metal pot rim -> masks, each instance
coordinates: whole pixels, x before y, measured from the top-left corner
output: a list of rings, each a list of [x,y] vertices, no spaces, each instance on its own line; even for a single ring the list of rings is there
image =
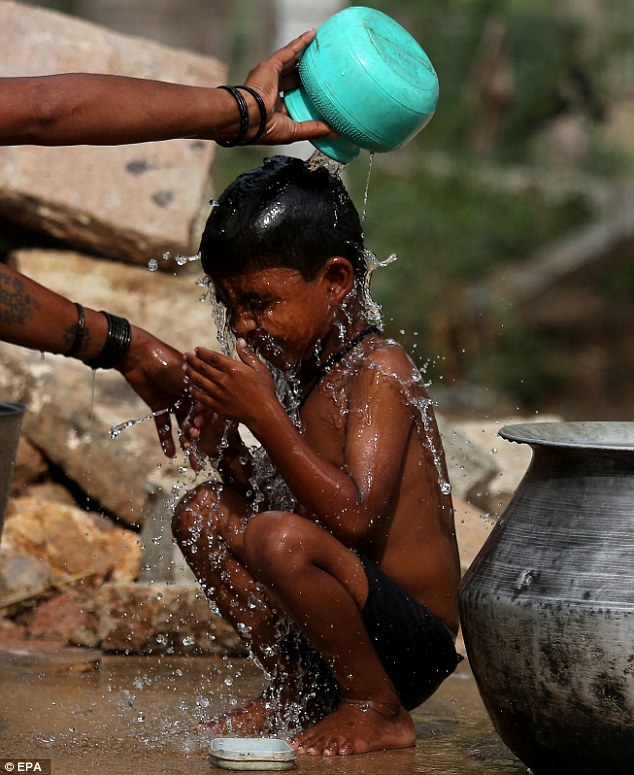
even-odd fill
[[[634,422],[602,421],[579,421],[575,422],[545,422],[525,423],[503,426],[497,434],[508,441],[532,445],[549,446],[582,449],[621,450],[634,450]]]

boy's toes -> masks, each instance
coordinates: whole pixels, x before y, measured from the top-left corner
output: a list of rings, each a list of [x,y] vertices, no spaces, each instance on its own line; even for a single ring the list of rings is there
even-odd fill
[[[301,753],[309,755],[321,755],[324,750],[327,741],[320,737],[316,737],[309,740],[305,741],[300,749]]]
[[[298,753],[306,755],[318,755],[322,754],[330,741],[322,736],[313,735],[309,736],[305,736],[292,738],[289,743]]]
[[[353,754],[357,752],[354,739],[350,737],[346,737],[338,746],[337,754],[342,755],[348,755]]]
[[[345,738],[330,738],[324,748],[322,752],[324,756],[328,756],[330,757],[340,755],[345,755],[353,752],[354,742],[352,738],[347,737]]]
[[[322,751],[323,755],[328,756],[336,756],[339,752],[340,744],[339,746],[340,741],[336,738],[331,738],[326,741]]]
[[[296,738],[289,743],[300,753],[306,755],[323,755],[329,757],[333,757],[339,755],[349,755],[357,752],[354,738],[349,737],[313,736],[300,740]]]

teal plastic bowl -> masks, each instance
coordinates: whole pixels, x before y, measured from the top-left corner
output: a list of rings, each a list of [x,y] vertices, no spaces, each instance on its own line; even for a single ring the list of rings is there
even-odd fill
[[[439,92],[438,79],[432,64],[421,46],[404,28],[388,15],[371,8],[354,6],[335,14],[318,29],[315,40],[305,49],[299,64],[301,85],[285,94],[285,103],[290,115],[297,121],[322,118],[342,136],[338,139],[318,139],[311,141],[320,151],[340,162],[347,163],[358,154],[360,148],[378,152],[387,152],[402,146],[423,129],[435,112]]]

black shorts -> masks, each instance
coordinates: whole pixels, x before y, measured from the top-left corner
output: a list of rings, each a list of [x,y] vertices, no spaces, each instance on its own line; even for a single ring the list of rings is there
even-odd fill
[[[456,652],[453,637],[445,625],[419,602],[381,571],[374,562],[359,555],[368,579],[369,591],[366,603],[362,611],[362,618],[382,665],[393,683],[402,704],[408,710],[415,708],[431,696],[446,677],[453,673],[460,659]]]
[[[361,616],[380,661],[391,680],[402,704],[408,711],[416,708],[432,695],[446,677],[453,673],[461,658],[455,651],[454,640],[446,626],[419,602],[381,571],[375,563],[363,556],[358,555],[368,579],[369,593]],[[301,634],[296,631],[286,638],[286,647],[301,655],[303,679],[312,696],[318,695],[330,709],[336,707],[340,697],[339,686],[330,669],[323,659]]]

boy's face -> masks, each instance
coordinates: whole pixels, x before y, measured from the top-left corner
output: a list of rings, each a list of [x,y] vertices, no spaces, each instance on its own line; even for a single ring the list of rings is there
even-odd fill
[[[296,367],[315,354],[315,345],[326,335],[334,319],[330,302],[331,296],[326,270],[322,271],[312,281],[306,281],[298,270],[286,268],[268,268],[242,275],[219,278],[211,277],[219,301],[227,308],[229,324],[236,337],[245,339],[252,348],[278,369],[287,370]]]

